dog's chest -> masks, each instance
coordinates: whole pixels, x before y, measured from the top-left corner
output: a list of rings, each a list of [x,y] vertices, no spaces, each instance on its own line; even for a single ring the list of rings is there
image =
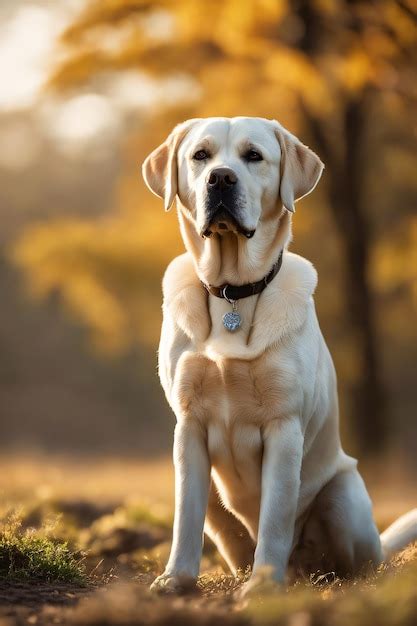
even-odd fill
[[[211,360],[200,353],[189,353],[182,354],[175,376],[175,395],[178,405],[177,415],[190,420],[198,420],[206,432],[210,455],[213,466],[239,462],[246,463],[253,457],[258,455],[262,447],[261,428],[269,420],[284,417],[290,409],[288,405],[288,398],[293,397],[288,388],[293,386],[294,372],[279,366],[276,354],[266,353],[254,361],[231,359]]]

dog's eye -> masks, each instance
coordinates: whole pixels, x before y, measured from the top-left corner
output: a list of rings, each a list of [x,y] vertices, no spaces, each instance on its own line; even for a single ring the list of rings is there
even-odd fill
[[[208,153],[204,150],[199,150],[193,155],[193,159],[196,160],[205,160],[210,157],[209,156]]]
[[[248,161],[254,162],[255,161],[259,161],[263,160],[263,158],[261,154],[257,151],[253,149],[251,149],[244,155],[244,159]]]

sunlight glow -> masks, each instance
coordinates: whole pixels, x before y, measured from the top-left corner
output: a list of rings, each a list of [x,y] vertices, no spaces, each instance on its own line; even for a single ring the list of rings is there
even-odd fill
[[[62,15],[35,5],[28,5],[20,7],[13,16],[0,27],[0,74],[2,78],[0,86],[0,110],[7,111],[30,107],[35,102],[45,78],[48,67],[47,60],[55,44],[55,38],[63,24]]]
[[[118,116],[108,99],[103,96],[93,93],[89,93],[74,97],[62,104],[51,123],[53,132],[57,138],[64,141],[87,142],[104,131],[116,130],[118,126]]]
[[[33,3],[16,3],[14,12],[0,23],[0,114],[34,110],[45,132],[66,151],[84,150],[88,143],[95,149],[110,139],[110,144],[127,119],[157,105],[171,105],[184,99],[185,93],[188,101],[197,99],[201,92],[196,82],[186,75],[176,74],[161,80],[152,79],[140,72],[129,70],[119,73],[110,73],[102,76],[100,93],[89,92],[74,96],[52,96],[41,91],[58,54],[57,38],[71,18],[84,4],[83,0],[55,0],[55,2],[44,6]],[[157,39],[170,38],[174,24],[171,15],[165,11],[155,11],[143,21],[148,34]],[[12,148],[10,157],[5,158],[8,167],[17,168],[21,149],[22,132],[14,127],[6,134],[7,144]],[[20,167],[25,167],[34,156],[34,152],[29,150]]]

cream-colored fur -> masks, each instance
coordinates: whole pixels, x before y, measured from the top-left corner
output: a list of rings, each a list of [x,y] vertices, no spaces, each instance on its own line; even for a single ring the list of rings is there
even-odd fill
[[[187,252],[172,261],[163,280],[164,315],[159,354],[159,373],[166,396],[177,418],[174,447],[176,498],[173,545],[165,572],[154,582],[154,588],[174,590],[195,581],[199,571],[204,527],[233,571],[253,564],[253,574],[245,590],[251,589],[267,570],[274,580],[282,583],[287,573],[336,571],[343,575],[357,573],[367,565],[377,566],[382,558],[380,539],[372,518],[370,500],[353,458],[344,453],[339,437],[336,377],[332,360],[318,325],[313,299],[318,277],[310,262],[288,251],[294,202],[316,186],[323,168],[318,157],[275,121],[252,118],[211,118],[207,120],[191,120],[177,127],[166,141],[150,155],[143,166],[144,178],[153,192],[163,197],[168,210],[176,197],[180,226]],[[235,172],[239,182],[239,212],[243,227],[256,230],[253,238],[248,240],[231,227],[225,232],[215,231],[211,238],[204,238],[207,176],[217,166],[227,166]],[[200,281],[218,286],[227,283],[238,285],[256,281],[267,274],[283,249],[282,269],[262,293],[238,301],[238,309],[244,323],[235,334],[223,327],[222,317],[231,307],[226,301],[207,294]],[[262,161],[248,164],[242,156],[249,145],[262,152]],[[192,155],[204,148],[209,155],[202,163]]]

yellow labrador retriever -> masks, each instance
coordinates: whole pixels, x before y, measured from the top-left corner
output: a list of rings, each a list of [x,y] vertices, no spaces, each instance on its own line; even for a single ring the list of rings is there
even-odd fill
[[[162,198],[168,211],[177,197],[178,219],[187,252],[172,261],[163,279],[164,316],[159,353],[159,373],[166,396],[177,418],[174,447],[176,502],[172,550],[165,572],[154,581],[154,589],[176,590],[195,582],[199,572],[204,527],[233,572],[251,565],[253,572],[245,590],[252,588],[266,567],[275,581],[282,582],[287,573],[334,572],[343,576],[356,574],[369,564],[378,565],[383,557],[415,536],[415,511],[380,539],[372,515],[371,503],[355,459],[345,454],[340,443],[335,369],[316,317],[313,298],[318,276],[310,261],[288,251],[295,202],[312,191],[320,178],[324,167],[318,156],[275,121],[258,118],[224,118],[192,119],[176,127],[164,143],[149,155],[142,168],[149,189]]]

